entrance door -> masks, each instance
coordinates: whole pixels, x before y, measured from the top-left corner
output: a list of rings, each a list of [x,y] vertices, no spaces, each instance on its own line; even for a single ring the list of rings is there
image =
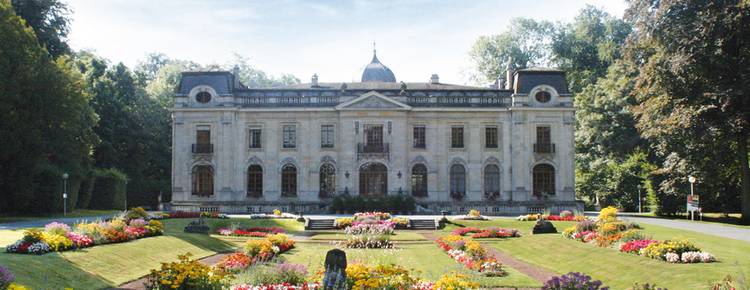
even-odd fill
[[[375,196],[386,195],[388,186],[387,183],[387,168],[382,163],[365,163],[360,169],[360,194],[367,196]]]

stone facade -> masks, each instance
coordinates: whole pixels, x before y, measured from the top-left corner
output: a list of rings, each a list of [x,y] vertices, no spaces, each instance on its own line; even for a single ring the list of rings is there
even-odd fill
[[[510,73],[504,88],[487,88],[441,84],[435,75],[428,83],[409,83],[372,80],[350,83],[318,83],[315,75],[311,83],[276,88],[252,89],[244,87],[235,77],[236,72],[191,72],[183,74],[172,111],[173,129],[172,205],[174,210],[237,212],[267,212],[275,208],[295,212],[326,212],[332,196],[339,194],[415,194],[420,211],[438,213],[443,210],[463,213],[470,208],[478,208],[488,214],[514,214],[548,210],[555,212],[565,209],[582,210],[582,205],[574,200],[574,115],[573,100],[566,87],[563,72],[550,70],[522,70]],[[420,177],[412,178],[413,170],[418,163],[427,168],[426,192],[413,192]],[[322,165],[333,168],[333,190],[321,190]],[[466,175],[450,174],[454,164],[464,169]],[[251,192],[250,186],[257,186],[262,179],[262,192]],[[488,167],[499,170],[499,177],[486,172]],[[248,177],[251,166],[257,178]],[[463,147],[458,146],[461,130]],[[384,172],[371,169],[385,166]],[[282,171],[287,173],[284,184]]]

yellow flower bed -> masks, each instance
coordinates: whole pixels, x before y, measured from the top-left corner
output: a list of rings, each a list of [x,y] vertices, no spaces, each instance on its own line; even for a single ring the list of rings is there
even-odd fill
[[[159,270],[153,269],[148,277],[146,285],[146,289],[157,289],[161,290],[172,289],[223,289],[228,283],[227,279],[231,279],[231,275],[218,269],[214,269],[195,260],[190,260],[191,253],[178,256],[179,262],[163,263]]]
[[[466,275],[455,272],[451,272],[443,275],[438,281],[436,281],[432,288],[435,289],[453,289],[457,290],[462,289],[476,289],[480,287],[479,283],[474,282]]]
[[[358,263],[348,264],[346,270],[348,284],[351,285],[353,290],[373,289],[408,289],[419,282],[416,278],[412,277],[407,269],[394,264],[370,266]]]

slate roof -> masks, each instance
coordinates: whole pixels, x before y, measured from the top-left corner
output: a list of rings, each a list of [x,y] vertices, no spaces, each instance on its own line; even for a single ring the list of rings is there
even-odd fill
[[[346,84],[346,90],[402,90],[401,83],[391,82],[347,82],[343,83],[339,82],[337,83],[318,83],[318,86],[313,87],[311,83],[304,83],[272,88],[267,88],[274,90],[293,89],[322,90],[341,89],[342,84]],[[407,90],[489,90],[496,90],[491,88],[438,83],[439,84],[416,82],[411,83],[405,83]]]
[[[535,87],[542,84],[548,85],[554,87],[559,94],[570,94],[565,77],[565,73],[563,71],[543,68],[532,68],[528,69],[523,69],[518,71],[517,74],[516,93],[527,94]]]
[[[220,95],[231,95],[233,90],[232,89],[234,81],[234,77],[231,72],[225,71],[213,71],[209,72],[183,72],[180,82],[177,89],[177,95],[187,95],[195,86],[202,85],[206,85],[212,87]]]
[[[397,82],[394,73],[386,66],[379,61],[374,51],[373,57],[370,64],[367,65],[363,71],[361,81],[364,82]]]

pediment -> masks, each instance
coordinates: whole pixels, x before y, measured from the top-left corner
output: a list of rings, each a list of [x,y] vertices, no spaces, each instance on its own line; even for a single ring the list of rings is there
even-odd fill
[[[409,110],[412,108],[405,104],[383,95],[374,91],[371,91],[360,96],[352,100],[339,105],[335,109],[342,110]]]

